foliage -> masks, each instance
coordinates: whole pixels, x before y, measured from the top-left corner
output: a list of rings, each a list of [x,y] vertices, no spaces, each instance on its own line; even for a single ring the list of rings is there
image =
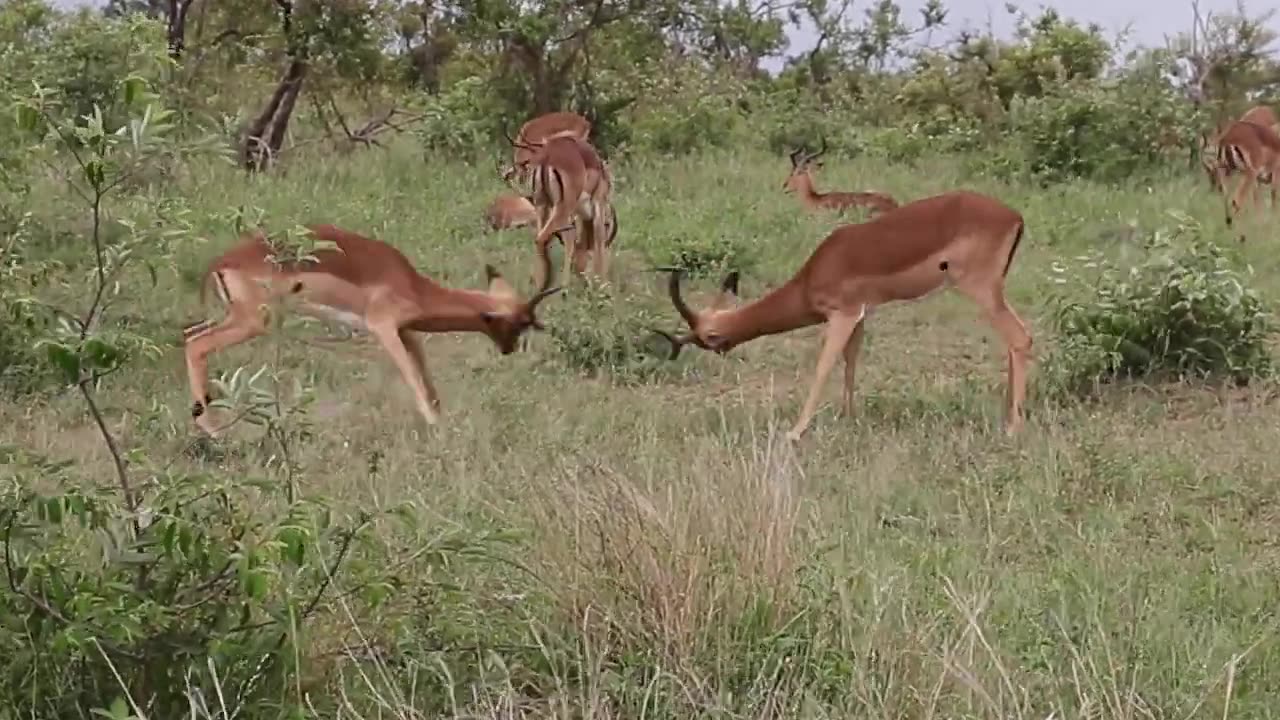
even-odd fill
[[[1199,228],[1185,221],[1174,233],[1155,232],[1146,244],[1147,259],[1126,269],[1096,252],[1078,259],[1078,267],[1055,266],[1056,281],[1062,289],[1050,299],[1058,346],[1048,366],[1049,385],[1071,393],[1086,392],[1112,379],[1170,378],[1229,379],[1242,383],[1271,374],[1272,362],[1266,340],[1274,324],[1259,294],[1251,288],[1226,252],[1202,235]]]
[[[665,320],[660,312],[644,307],[639,297],[618,292],[612,285],[593,284],[568,292],[554,324],[547,327],[560,364],[577,371],[606,375],[615,382],[628,383],[641,382],[662,376],[671,370],[663,354],[671,349],[652,330]]]
[[[1105,84],[1073,85],[1040,97],[1015,99],[1010,112],[1010,128],[1014,141],[1010,150],[1021,153],[1026,162],[1026,171],[1045,181],[1062,181],[1077,178],[1087,178],[1115,182],[1156,168],[1171,155],[1183,159],[1194,138],[1194,110],[1148,73],[1131,73]]]

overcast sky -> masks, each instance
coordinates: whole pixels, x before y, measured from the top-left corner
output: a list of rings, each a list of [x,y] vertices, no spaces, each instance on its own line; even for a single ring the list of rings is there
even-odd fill
[[[1192,16],[1190,0],[1032,0],[1016,3],[1032,14],[1042,5],[1054,6],[1065,16],[1088,22],[1097,22],[1113,34],[1127,25],[1131,26],[1130,42],[1149,46],[1163,44],[1163,38],[1190,29]],[[1012,17],[1005,11],[1005,0],[942,0],[949,11],[947,25],[939,31],[944,38],[964,28],[980,29],[990,27],[997,35],[1006,36],[1013,27]],[[789,52],[801,52],[811,47],[815,39],[811,29],[802,27],[791,31]],[[1238,0],[1199,0],[1202,12],[1225,12],[1235,9]],[[920,9],[926,0],[897,0],[908,23],[918,22]],[[102,5],[101,0],[54,0],[55,6]],[[1265,0],[1246,0],[1246,6],[1252,15],[1273,4]],[[854,12],[859,13],[871,4],[871,0],[855,0]],[[1280,14],[1269,24],[1280,33]],[[765,67],[775,68],[778,64],[770,61]]]

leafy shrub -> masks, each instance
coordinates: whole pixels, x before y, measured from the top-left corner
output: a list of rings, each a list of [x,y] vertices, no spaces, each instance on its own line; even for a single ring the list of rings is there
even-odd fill
[[[562,312],[548,330],[558,354],[558,362],[569,368],[590,373],[607,373],[616,381],[627,383],[644,381],[661,375],[669,365],[665,354],[669,349],[665,341],[653,333],[652,328],[659,327],[670,319],[644,306],[641,297],[619,294],[608,285],[589,283],[566,294]]]
[[[1166,143],[1171,137],[1183,148],[1193,135],[1193,108],[1179,98],[1167,84],[1145,71],[1129,74],[1112,83],[1065,86],[1058,91],[1041,97],[1013,99],[1009,121],[1013,141],[1007,149],[1025,155],[1026,163],[1012,163],[1045,181],[1058,182],[1080,177],[1111,182],[1120,181],[1159,165],[1167,155]]]
[[[1198,236],[1195,228],[1185,223],[1171,236],[1157,231],[1147,244],[1148,259],[1126,271],[1098,254],[1082,257],[1078,268],[1054,267],[1056,284],[1064,288],[1073,282],[1093,292],[1089,300],[1081,300],[1079,290],[1063,289],[1049,298],[1060,343],[1046,365],[1047,376],[1059,390],[1071,393],[1087,392],[1103,382],[1118,378],[1231,378],[1240,383],[1271,373],[1272,363],[1265,340],[1273,324],[1257,293],[1248,287],[1225,253],[1215,244]]]
[[[445,92],[430,98],[424,110],[424,118],[417,131],[423,146],[430,150],[438,150],[456,153],[469,152],[488,145],[501,130],[498,122],[501,115],[493,110],[497,107],[497,100],[481,77],[474,76],[459,80]],[[514,135],[517,129],[513,127],[507,130]]]
[[[730,270],[747,270],[754,266],[757,260],[754,246],[740,235],[729,235],[706,233],[697,233],[677,238],[654,238],[646,251],[654,265],[683,268],[690,277],[717,277]]]

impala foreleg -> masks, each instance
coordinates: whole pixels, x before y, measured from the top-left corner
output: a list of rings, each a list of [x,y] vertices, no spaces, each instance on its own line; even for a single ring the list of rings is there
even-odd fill
[[[1235,192],[1230,195],[1227,201],[1225,222],[1228,227],[1232,227],[1235,217],[1239,215],[1243,205],[1245,197],[1256,184],[1255,173],[1251,170],[1246,170],[1239,173],[1240,178],[1237,183]],[[1242,230],[1240,237],[1243,242],[1245,234]]]
[[[822,390],[837,361],[865,316],[865,306],[856,314],[834,313],[828,317],[823,342],[814,376],[805,402],[799,418],[793,427],[787,434],[788,439],[794,441],[799,440],[815,415]]]
[[[395,364],[405,382],[409,385],[414,394],[417,408],[427,423],[433,425],[439,421],[439,401],[434,387],[428,378],[421,350],[411,337],[406,337],[406,331],[389,324],[375,325],[370,324],[370,329]]]
[[[865,334],[865,318],[856,325],[850,338],[846,344],[843,353],[845,363],[842,399],[842,408],[846,415],[852,414],[852,408],[854,385],[857,361],[862,347]]]
[[[217,437],[222,429],[215,424],[207,412],[211,399],[207,386],[207,357],[213,353],[247,341],[267,333],[267,328],[262,314],[250,309],[246,304],[233,305],[225,319],[218,325],[201,327],[194,326],[184,333],[184,351],[190,388],[193,398],[192,416],[197,425],[212,437]]]

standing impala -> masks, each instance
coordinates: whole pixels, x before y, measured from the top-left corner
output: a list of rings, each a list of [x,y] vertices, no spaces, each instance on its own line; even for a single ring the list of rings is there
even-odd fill
[[[720,354],[755,338],[825,323],[823,344],[805,404],[787,438],[798,440],[814,417],[823,386],[841,354],[845,362],[843,409],[851,411],[855,365],[863,339],[866,320],[878,306],[895,301],[913,301],[950,284],[976,303],[1007,345],[1008,372],[1007,429],[1011,435],[1021,429],[1027,370],[1031,355],[1032,337],[1004,297],[1004,282],[1024,230],[1023,216],[994,198],[968,191],[954,191],[909,203],[866,222],[839,226],[821,242],[794,277],[762,298],[743,306],[735,306],[738,273],[729,273],[712,305],[701,311],[691,310],[681,296],[678,269],[671,272],[669,290],[673,304],[692,332],[677,337],[662,333],[672,344],[672,359],[688,343]]]
[[[513,143],[513,164],[501,172],[504,181],[511,183],[514,176],[523,182],[528,179],[528,162],[537,151],[530,146],[535,146],[553,137],[572,137],[587,141],[592,127],[591,122],[579,114],[566,111],[557,111],[538,116],[527,121],[521,126],[515,138],[520,144]]]
[[[1280,135],[1270,127],[1246,121],[1238,121],[1231,124],[1218,140],[1217,157],[1217,179],[1224,192],[1226,226],[1232,226],[1234,216],[1238,214],[1247,194],[1251,191],[1255,210],[1261,205],[1258,189],[1258,182],[1270,184],[1271,203],[1273,212],[1277,203],[1277,175],[1280,171]],[[1226,191],[1226,175],[1237,172],[1240,176],[1235,192],[1227,196]],[[1240,238],[1243,242],[1245,236],[1242,231]]]
[[[492,266],[486,265],[488,290],[463,290],[444,287],[417,272],[403,253],[386,243],[326,224],[306,226],[313,237],[336,246],[312,251],[310,261],[275,263],[273,249],[261,230],[248,234],[241,242],[211,262],[201,284],[202,303],[211,279],[228,313],[218,325],[202,320],[183,329],[184,349],[191,393],[194,398],[192,416],[199,427],[214,437],[221,431],[208,416],[207,361],[208,355],[267,333],[267,323],[261,308],[275,300],[296,295],[301,314],[334,319],[349,326],[366,329],[382,345],[413,392],[419,412],[429,425],[438,422],[440,400],[430,377],[420,345],[411,332],[479,332],[487,335],[504,355],[515,351],[517,341],[528,328],[543,329],[534,312],[540,302],[560,289],[544,287],[525,302]]]
[[[886,194],[872,191],[858,192],[833,192],[821,193],[816,191],[812,175],[812,168],[823,166],[818,158],[826,152],[826,143],[824,138],[821,149],[814,153],[805,153],[803,148],[790,152],[791,169],[783,184],[783,191],[791,193],[795,193],[806,207],[812,210],[833,210],[842,212],[851,207],[867,207],[873,216],[898,207],[897,200]]]
[[[1280,120],[1269,106],[1259,105],[1251,108],[1236,120],[1221,121],[1213,133],[1203,132],[1200,137],[1201,161],[1212,188],[1220,192],[1225,192],[1225,179],[1236,169],[1232,163],[1232,158],[1223,158],[1221,150],[1222,140],[1235,124],[1240,122],[1253,123],[1280,134]],[[1208,150],[1210,145],[1214,146],[1213,151]]]
[[[594,147],[584,140],[566,136],[555,136],[536,144],[527,144],[508,137],[513,146],[533,151],[527,163],[533,182],[532,199],[539,216],[539,229],[535,239],[535,249],[540,258],[538,270],[548,268],[547,253],[551,238],[570,226],[577,226],[578,232],[561,234],[565,249],[561,283],[569,283],[576,258],[580,256],[579,246],[594,253],[594,273],[603,278],[607,270],[607,251],[616,232],[611,232],[609,222],[616,231],[616,218],[612,206],[612,176]],[[549,279],[541,277],[536,280],[539,286],[548,285]]]

